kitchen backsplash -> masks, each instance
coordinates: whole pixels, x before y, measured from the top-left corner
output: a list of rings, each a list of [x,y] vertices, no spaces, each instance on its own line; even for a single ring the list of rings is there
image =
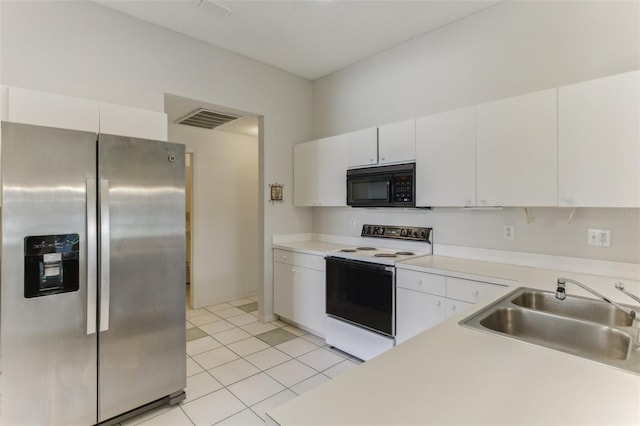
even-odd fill
[[[610,208],[578,208],[570,219],[572,208],[530,208],[529,212],[532,222],[527,224],[527,217],[523,208],[505,208],[501,210],[467,210],[460,208],[440,208],[431,210],[407,209],[316,208],[313,212],[313,232],[343,235],[360,235],[362,223],[381,223],[393,225],[422,226],[433,227],[433,243],[471,247],[593,259],[640,264],[640,209]],[[587,231],[590,228],[611,230],[611,245],[607,248],[587,245]],[[504,225],[514,225],[513,240],[504,239]]]

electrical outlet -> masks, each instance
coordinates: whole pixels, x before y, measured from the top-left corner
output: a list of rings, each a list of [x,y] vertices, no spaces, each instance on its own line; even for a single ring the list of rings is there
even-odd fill
[[[504,239],[507,240],[513,240],[514,238],[514,226],[512,225],[505,225],[504,228]]]
[[[350,221],[350,228],[352,229],[356,229],[356,220],[353,218],[351,218]]]
[[[588,245],[604,247],[610,247],[610,243],[611,237],[610,230],[592,229],[588,229]]]

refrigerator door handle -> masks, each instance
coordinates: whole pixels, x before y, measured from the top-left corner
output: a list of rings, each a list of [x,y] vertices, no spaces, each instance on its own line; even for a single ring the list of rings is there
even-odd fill
[[[87,319],[87,336],[96,333],[97,299],[97,219],[96,202],[97,188],[95,179],[86,179],[86,221],[87,249],[86,253],[87,257],[87,309],[86,313]]]
[[[110,236],[109,203],[109,181],[106,179],[100,179],[100,272],[100,331],[107,331],[109,327],[110,288]]]

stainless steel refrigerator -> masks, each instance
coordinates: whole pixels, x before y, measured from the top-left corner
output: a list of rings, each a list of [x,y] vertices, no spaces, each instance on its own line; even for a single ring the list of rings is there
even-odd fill
[[[84,425],[104,422],[140,406],[183,400],[186,381],[185,308],[185,240],[184,145],[140,139],[2,122],[2,253],[1,292],[2,425]]]

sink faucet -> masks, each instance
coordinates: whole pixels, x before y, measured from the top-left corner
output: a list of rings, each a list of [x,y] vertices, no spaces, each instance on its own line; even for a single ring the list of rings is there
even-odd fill
[[[587,286],[575,280],[567,278],[558,278],[557,281],[556,298],[563,301],[566,297],[565,284],[568,282],[576,285],[589,292],[599,298],[609,303],[625,312],[629,315],[632,320],[636,320],[636,312],[628,308],[622,306]]]

